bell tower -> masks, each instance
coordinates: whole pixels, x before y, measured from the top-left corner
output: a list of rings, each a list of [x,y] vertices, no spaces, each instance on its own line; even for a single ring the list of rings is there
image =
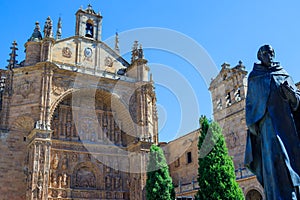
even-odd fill
[[[85,37],[93,39],[97,41],[101,41],[102,27],[102,17],[100,13],[97,13],[93,10],[91,5],[89,4],[87,8],[88,9],[83,10],[81,7],[76,13],[76,30],[75,32],[76,36]]]
[[[236,169],[243,166],[245,145],[246,136],[245,109],[245,102],[247,87],[247,72],[241,60],[235,67],[230,67],[229,63],[224,63],[220,72],[216,78],[212,80],[209,90],[210,90],[212,96],[213,112],[214,120],[218,122],[221,126],[225,137],[229,153],[229,155],[233,157],[234,164]]]

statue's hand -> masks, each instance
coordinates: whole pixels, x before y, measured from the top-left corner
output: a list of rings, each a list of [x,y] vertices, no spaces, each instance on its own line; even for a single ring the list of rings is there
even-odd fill
[[[285,82],[281,83],[280,87],[280,91],[282,95],[282,96],[285,100],[289,102],[289,103],[293,109],[294,110],[296,110],[298,106],[299,102],[293,87],[289,85],[287,81],[283,81]]]

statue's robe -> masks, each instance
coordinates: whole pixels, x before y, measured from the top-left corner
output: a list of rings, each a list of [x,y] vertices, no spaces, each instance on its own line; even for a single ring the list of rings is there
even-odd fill
[[[299,101],[300,95],[290,76],[287,73],[279,64],[268,69],[260,64],[254,64],[254,67],[248,78],[248,88],[246,100],[246,122],[249,129],[248,132],[245,159],[245,164],[257,177],[259,181],[264,188],[267,200],[283,200],[300,199],[296,191],[300,184],[300,122],[300,106],[298,105],[293,107],[285,98],[280,86],[285,80],[292,89]]]

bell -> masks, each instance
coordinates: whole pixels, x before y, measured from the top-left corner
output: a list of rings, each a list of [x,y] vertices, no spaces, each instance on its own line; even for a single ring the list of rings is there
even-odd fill
[[[93,37],[92,32],[92,31],[88,29],[87,31],[86,29],[86,35],[84,36],[88,37],[92,37],[91,38]]]

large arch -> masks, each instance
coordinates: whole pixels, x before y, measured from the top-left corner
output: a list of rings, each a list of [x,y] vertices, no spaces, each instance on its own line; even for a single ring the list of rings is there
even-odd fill
[[[53,113],[54,111],[62,100],[67,96],[79,90],[77,89],[71,88],[73,89],[70,89],[66,91],[58,97],[55,100],[50,106],[48,118],[48,120],[47,118],[48,122],[51,122],[52,116],[53,118]]]
[[[122,134],[127,133],[131,134],[135,132],[135,125],[128,110],[127,106],[118,95],[116,95],[105,89],[87,89],[77,90],[73,89],[65,92],[52,104],[49,117],[51,128],[53,130],[52,139],[56,139],[81,140],[89,140],[93,142],[102,141],[111,141],[115,144],[122,145]]]

